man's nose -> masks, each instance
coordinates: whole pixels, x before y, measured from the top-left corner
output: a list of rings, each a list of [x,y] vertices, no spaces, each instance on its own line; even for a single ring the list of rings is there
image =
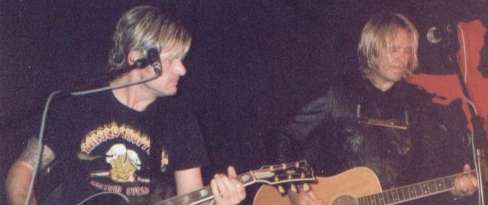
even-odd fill
[[[399,64],[404,65],[408,64],[408,63],[410,59],[410,55],[411,57],[410,53],[405,53],[403,52],[399,54],[396,58],[397,63],[401,63]]]
[[[185,65],[180,61],[176,67],[175,72],[181,76],[184,76],[185,75],[187,71]]]

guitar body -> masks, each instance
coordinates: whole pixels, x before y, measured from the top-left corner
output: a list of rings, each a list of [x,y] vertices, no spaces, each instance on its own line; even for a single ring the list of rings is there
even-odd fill
[[[90,196],[86,198],[82,201],[77,203],[76,205],[103,205],[107,204],[122,205],[126,205],[130,204],[128,199],[125,195],[117,193],[105,192],[101,192],[103,193],[98,193]]]
[[[311,188],[315,193],[324,203],[324,205],[356,205],[357,203],[356,198],[373,194],[378,193],[382,191],[380,181],[371,169],[364,167],[357,167],[331,177],[317,177],[318,183],[311,184]],[[291,205],[287,196],[286,195],[282,196],[274,186],[264,185],[259,188],[254,199],[253,205],[267,205],[271,204],[276,205]]]

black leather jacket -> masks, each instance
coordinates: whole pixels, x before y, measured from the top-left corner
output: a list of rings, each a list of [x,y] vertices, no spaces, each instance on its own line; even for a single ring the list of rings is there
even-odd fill
[[[330,87],[325,94],[305,106],[287,122],[273,133],[275,137],[275,155],[280,162],[302,159],[307,159],[314,167],[318,175],[333,175],[351,168],[359,166],[366,166],[375,171],[381,182],[383,189],[459,172],[469,156],[469,147],[464,139],[466,135],[466,122],[460,109],[456,109],[452,106],[445,108],[435,105],[431,102],[432,96],[414,86],[402,81],[395,84],[390,90],[383,92],[377,89],[367,79],[362,79],[351,84],[343,84]],[[392,124],[380,125],[374,122],[393,122],[397,128],[392,128]]]

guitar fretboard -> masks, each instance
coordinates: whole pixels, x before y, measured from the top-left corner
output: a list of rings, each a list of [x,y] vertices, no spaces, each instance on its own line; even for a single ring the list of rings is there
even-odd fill
[[[213,194],[210,186],[206,186],[200,189],[181,196],[176,196],[160,202],[153,205],[167,205],[198,204],[207,201],[213,198]],[[242,174],[238,175],[238,180],[246,186],[252,184],[254,180],[250,172],[247,172]]]
[[[458,176],[466,174],[466,173],[459,174],[438,178],[414,184],[386,190],[380,193],[362,197],[358,198],[358,205],[392,205],[406,202],[442,193],[452,190],[454,186],[454,178]]]
[[[245,186],[247,186],[256,183],[279,184],[281,183],[298,182],[314,181],[313,172],[307,162],[302,160],[294,162],[280,164],[268,166],[266,166],[258,170],[251,171],[238,175],[237,179]],[[212,191],[210,186],[206,186],[198,190],[182,195],[177,196],[158,202],[152,205],[196,205],[210,200],[214,198]]]

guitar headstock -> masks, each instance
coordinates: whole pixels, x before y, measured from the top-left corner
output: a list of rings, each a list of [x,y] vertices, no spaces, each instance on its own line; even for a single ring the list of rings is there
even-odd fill
[[[286,163],[271,165],[264,166],[257,170],[252,171],[253,176],[254,176],[256,181],[259,182],[271,185],[277,185],[285,183],[289,183],[300,182],[302,183],[307,182],[312,182],[316,180],[314,175],[313,170],[306,160],[297,161]]]

